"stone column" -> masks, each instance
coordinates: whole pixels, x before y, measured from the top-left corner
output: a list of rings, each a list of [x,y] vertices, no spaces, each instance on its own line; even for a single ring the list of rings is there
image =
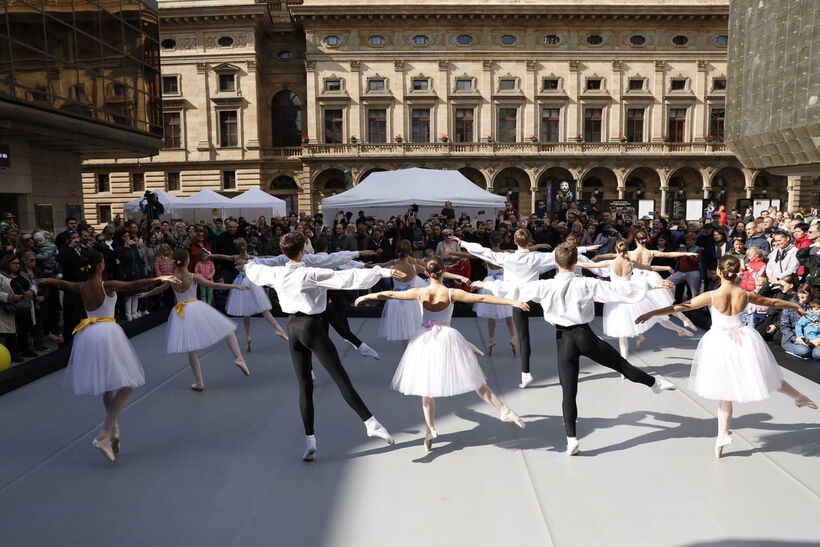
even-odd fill
[[[653,142],[662,142],[663,136],[666,132],[665,122],[667,114],[665,111],[665,84],[664,73],[665,61],[661,60],[655,60],[654,82],[652,91],[653,97],[652,128],[651,134]]]
[[[612,60],[612,67],[611,89],[616,95],[616,99],[612,102],[608,118],[608,131],[604,134],[607,136],[604,141],[617,141],[620,134],[624,134],[623,127],[623,91],[622,60]]]
[[[479,112],[477,114],[479,118],[476,128],[478,134],[474,135],[476,142],[481,142],[484,137],[491,135],[495,138],[496,136],[493,130],[493,109],[492,100],[494,84],[493,79],[493,60],[482,60],[482,72],[479,81],[479,92],[482,98],[478,108]]]
[[[691,124],[692,130],[689,138],[689,142],[704,142],[704,136],[708,133],[707,126],[707,112],[706,99],[708,92],[708,62],[704,60],[697,60],[697,78],[693,85],[693,90],[697,99],[692,107]]]
[[[392,135],[388,135],[388,142],[392,141],[391,137],[399,134],[403,136],[404,142],[408,142],[409,138],[409,129],[405,126],[407,118],[405,110],[404,96],[405,94],[405,62],[402,60],[394,60],[394,71],[395,77],[390,87],[393,94],[396,99],[393,103],[392,114]]]
[[[451,116],[449,109],[449,103],[447,99],[450,87],[449,76],[449,62],[441,58],[438,62],[438,72],[435,81],[435,88],[437,96],[436,121],[435,125],[439,135],[431,135],[431,141],[436,142],[440,136],[446,134],[452,141],[453,135],[449,123]]]
[[[350,97],[350,106],[347,118],[348,122],[348,130],[345,139],[348,143],[351,136],[357,136],[360,142],[365,142],[368,140],[361,122],[365,114],[361,104],[362,82],[360,67],[360,63],[357,59],[350,62],[350,77],[348,83],[349,87],[347,90]],[[387,134],[387,143],[392,141],[391,135]]]
[[[744,176],[745,184],[745,191],[747,199],[751,199],[753,191],[754,186],[754,182],[756,178],[759,173],[759,170],[752,170],[743,168],[742,172]]]
[[[565,137],[566,141],[574,141],[576,136],[581,132],[581,126],[579,99],[579,75],[580,61],[576,60],[569,60],[569,76],[565,85],[569,99],[566,109],[566,129],[567,133]]]
[[[522,83],[522,90],[525,97],[525,101],[522,108],[521,121],[521,140],[527,141],[532,134],[537,135],[539,134],[537,121],[538,115],[536,107],[535,96],[537,92],[537,80],[536,73],[537,61],[529,59],[525,61],[526,69],[525,77]]]
[[[314,144],[322,141],[320,123],[321,114],[316,95],[316,91],[319,87],[318,77],[315,70],[316,65],[316,61],[305,61],[306,73],[306,121],[304,130],[304,134],[310,138]],[[309,177],[306,181],[307,186],[310,187]]]

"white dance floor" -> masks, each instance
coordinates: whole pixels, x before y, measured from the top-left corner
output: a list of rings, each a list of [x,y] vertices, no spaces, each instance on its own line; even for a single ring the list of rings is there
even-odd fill
[[[388,389],[401,346],[376,339],[378,319],[352,319],[354,330],[383,355],[381,361],[363,358],[347,344],[338,344],[347,369],[369,408],[397,437],[395,447],[365,436],[364,426],[345,404],[324,370],[317,366],[316,405],[318,460],[307,465],[300,460],[304,445],[295,380],[287,347],[261,319],[254,319],[254,348],[247,356],[251,377],[241,376],[224,344],[202,354],[207,391],[196,393],[185,355],[166,355],[164,325],[132,339],[145,364],[148,384],[134,393],[121,419],[123,450],[117,463],[111,464],[90,444],[103,416],[100,399],[73,396],[62,384],[62,371],[0,397],[0,542],[4,547],[112,545],[123,546],[549,546],[588,546],[817,545],[820,540],[820,411],[795,408],[791,400],[778,394],[763,403],[735,405],[734,443],[720,461],[714,459],[715,403],[698,398],[686,389],[689,361],[698,339],[681,339],[657,326],[631,362],[674,382],[680,389],[658,395],[588,361],[582,361],[578,428],[582,451],[577,457],[565,457],[553,329],[540,320],[532,320],[534,385],[520,391],[518,361],[511,354],[505,325],[499,325],[495,355],[479,359],[493,389],[527,421],[526,430],[498,421],[496,412],[473,394],[437,401],[439,438],[432,453],[426,456],[422,444],[424,425],[419,398],[405,397]],[[480,348],[486,345],[485,322],[458,318],[453,324]],[[784,370],[785,378],[819,402],[820,386]]]

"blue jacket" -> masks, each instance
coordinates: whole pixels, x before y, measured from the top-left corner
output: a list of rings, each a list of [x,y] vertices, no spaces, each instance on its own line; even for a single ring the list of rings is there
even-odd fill
[[[801,317],[797,311],[787,308],[781,310],[780,321],[780,328],[782,336],[781,340],[781,344],[794,343],[795,336],[795,326]],[[792,297],[790,301],[798,303],[796,297]]]
[[[796,337],[805,337],[808,341],[812,341],[820,337],[820,316],[809,312],[806,316],[802,317],[795,325],[795,331]]]
[[[746,239],[746,243],[745,244],[747,249],[753,246],[755,246],[761,249],[767,258],[771,251],[771,247],[769,242],[763,234],[756,234],[756,235]]]

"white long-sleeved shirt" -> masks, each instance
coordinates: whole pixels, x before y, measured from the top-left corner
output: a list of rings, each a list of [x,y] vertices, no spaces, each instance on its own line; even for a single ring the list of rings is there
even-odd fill
[[[461,241],[461,246],[471,254],[481,259],[504,269],[503,280],[511,282],[524,283],[538,280],[540,271],[544,271],[557,267],[554,256],[554,252],[544,253],[520,249],[512,253],[504,252],[496,252],[482,246],[478,243]],[[578,247],[578,254],[586,251],[586,247]]]
[[[302,261],[308,267],[335,269],[359,257],[359,251],[340,251],[330,254],[325,252],[317,253],[305,254]],[[271,266],[283,266],[289,263],[289,258],[283,254],[269,258],[253,258],[248,262]]]
[[[368,289],[377,283],[381,278],[390,277],[393,270],[379,267],[368,269],[354,269],[342,271],[336,271],[320,268],[308,267],[304,263],[294,264],[289,263],[280,267],[273,267],[250,261],[245,267],[246,276],[252,282],[258,285],[270,286],[276,290],[282,311],[291,314],[299,312],[310,315],[322,314],[326,309],[328,289],[343,290]]]
[[[563,326],[579,325],[591,322],[595,315],[594,302],[617,302],[636,303],[641,301],[646,297],[647,287],[644,282],[626,283],[612,283],[593,278],[577,276],[573,273],[559,272],[554,279],[529,282],[522,285],[516,282],[502,281],[485,282],[484,287],[499,296],[516,300],[541,302],[544,313],[544,319],[553,324]]]
[[[766,267],[766,275],[770,278],[781,278],[787,275],[796,273],[800,265],[796,256],[797,250],[794,245],[790,245],[787,249],[772,249],[768,256],[768,261]],[[781,260],[777,260],[780,255]]]

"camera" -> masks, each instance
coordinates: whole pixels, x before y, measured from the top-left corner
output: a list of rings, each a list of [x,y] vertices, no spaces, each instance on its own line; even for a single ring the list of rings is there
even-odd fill
[[[417,213],[418,213],[419,209],[419,206],[416,204],[412,204],[411,207],[412,212]]]

